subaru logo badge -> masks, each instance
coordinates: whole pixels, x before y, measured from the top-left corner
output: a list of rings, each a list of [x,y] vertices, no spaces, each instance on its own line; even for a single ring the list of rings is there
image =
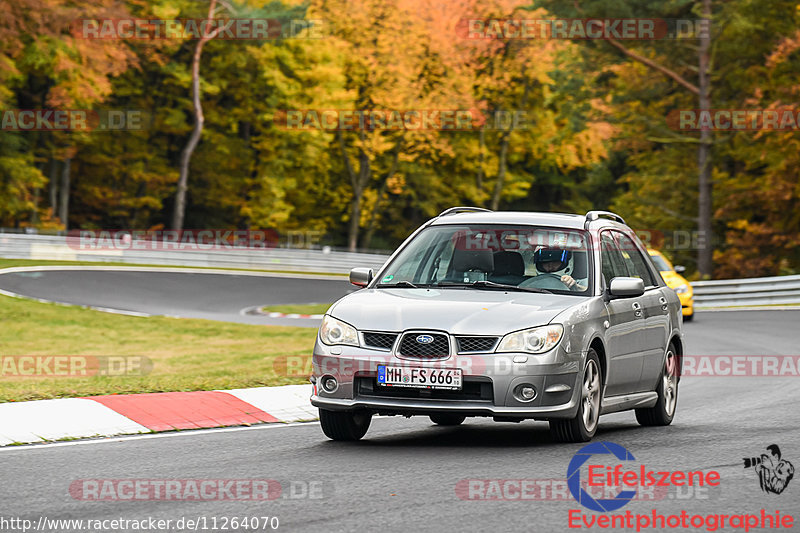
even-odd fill
[[[424,334],[416,337],[416,341],[421,344],[428,344],[434,341],[433,336]]]

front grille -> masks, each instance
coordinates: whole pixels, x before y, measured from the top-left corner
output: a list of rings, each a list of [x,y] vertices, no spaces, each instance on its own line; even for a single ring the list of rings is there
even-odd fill
[[[405,334],[400,342],[399,351],[399,355],[403,356],[425,358],[431,359],[436,358],[445,358],[449,356],[449,340],[447,335],[439,333],[409,332]],[[426,343],[422,343],[417,340],[421,337],[431,337],[433,341]]]
[[[363,336],[365,345],[379,349],[390,350],[394,344],[397,335],[397,333],[364,332]]]
[[[459,353],[468,352],[489,352],[494,348],[498,340],[498,337],[457,337],[458,351]]]
[[[492,382],[484,381],[463,380],[462,390],[428,389],[401,387],[388,387],[377,384],[374,377],[357,377],[355,385],[356,395],[362,397],[372,397],[418,399],[443,400],[494,402]]]

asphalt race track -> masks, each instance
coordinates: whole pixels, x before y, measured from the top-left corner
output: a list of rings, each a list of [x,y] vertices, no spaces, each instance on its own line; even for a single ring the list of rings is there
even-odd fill
[[[346,279],[301,279],[263,275],[236,275],[205,273],[200,269],[196,273],[176,272],[156,272],[125,270],[53,270],[44,271],[7,273],[0,275],[0,289],[26,296],[63,303],[110,308],[117,310],[189,318],[197,318],[255,324],[289,325],[318,327],[319,320],[305,319],[272,318],[247,312],[255,308],[270,304],[331,303],[355,289]]]
[[[544,422],[498,423],[475,418],[456,428],[435,427],[425,418],[375,418],[365,439],[355,444],[328,442],[316,423],[209,430],[0,449],[0,518],[86,519],[204,519],[208,532],[216,518],[219,531],[226,518],[278,517],[281,531],[506,531],[547,532],[568,530],[569,511],[581,511],[587,519],[601,515],[584,508],[570,497],[547,501],[519,500],[518,492],[509,493],[512,501],[479,501],[460,498],[455,488],[473,480],[564,480],[571,457],[583,446],[552,443]],[[679,514],[682,510],[703,515],[772,512],[789,513],[800,520],[800,471],[781,495],[763,493],[753,469],[745,469],[741,458],[761,456],[769,444],[779,444],[784,458],[800,468],[800,377],[684,377],[681,383],[676,420],[667,428],[638,427],[632,412],[603,416],[596,439],[621,444],[635,456],[636,464],[658,471],[718,470],[721,486],[677,492],[673,486],[655,500],[632,501],[617,512]],[[233,315],[246,306],[280,302],[327,301],[348,290],[341,281],[312,284],[308,280],[212,278],[207,275],[128,276],[124,288],[118,276],[47,274],[35,279],[1,276],[0,287],[40,297],[78,303],[174,313],[193,312],[205,318]],[[687,353],[697,355],[798,355],[800,311],[704,312],[684,327]],[[71,483],[87,479],[195,479],[270,479],[282,483],[282,495],[274,501],[83,501],[70,494]],[[168,295],[162,293],[171,282],[176,284]]]

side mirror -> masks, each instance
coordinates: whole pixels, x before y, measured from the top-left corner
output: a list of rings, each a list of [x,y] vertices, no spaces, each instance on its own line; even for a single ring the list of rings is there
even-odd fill
[[[685,273],[686,269],[686,267],[682,265],[674,265],[674,271],[679,274],[681,274]]]
[[[350,271],[349,275],[349,279],[350,283],[356,286],[361,287],[365,287],[372,281],[374,274],[372,268],[365,268],[361,267],[359,268],[354,268]]]
[[[616,277],[611,280],[609,291],[609,294],[614,297],[636,297],[644,294],[644,284],[643,279],[631,277]]]

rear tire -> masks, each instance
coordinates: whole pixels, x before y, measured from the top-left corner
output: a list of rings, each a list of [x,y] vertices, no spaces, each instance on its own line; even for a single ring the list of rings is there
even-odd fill
[[[658,400],[652,408],[640,409],[635,409],[636,419],[641,426],[666,426],[671,424],[677,408],[678,388],[678,370],[679,358],[673,344],[669,344],[657,387]]]
[[[689,322],[693,321],[694,317],[694,313],[691,314],[683,316],[683,321],[685,322]]]
[[[590,441],[596,432],[599,421],[599,416],[603,385],[603,378],[598,356],[595,349],[589,348],[581,382],[580,398],[578,411],[575,417],[571,419],[553,419],[549,421],[551,435],[556,442],[569,442],[573,443]]]
[[[430,420],[435,424],[443,426],[456,426],[462,424],[467,417],[453,414],[436,414],[434,415],[430,415]]]
[[[332,411],[323,409],[319,409],[319,417],[321,426],[324,433],[328,438],[337,441],[356,441],[362,438],[366,433],[369,428],[372,416],[370,413],[362,412]]]

